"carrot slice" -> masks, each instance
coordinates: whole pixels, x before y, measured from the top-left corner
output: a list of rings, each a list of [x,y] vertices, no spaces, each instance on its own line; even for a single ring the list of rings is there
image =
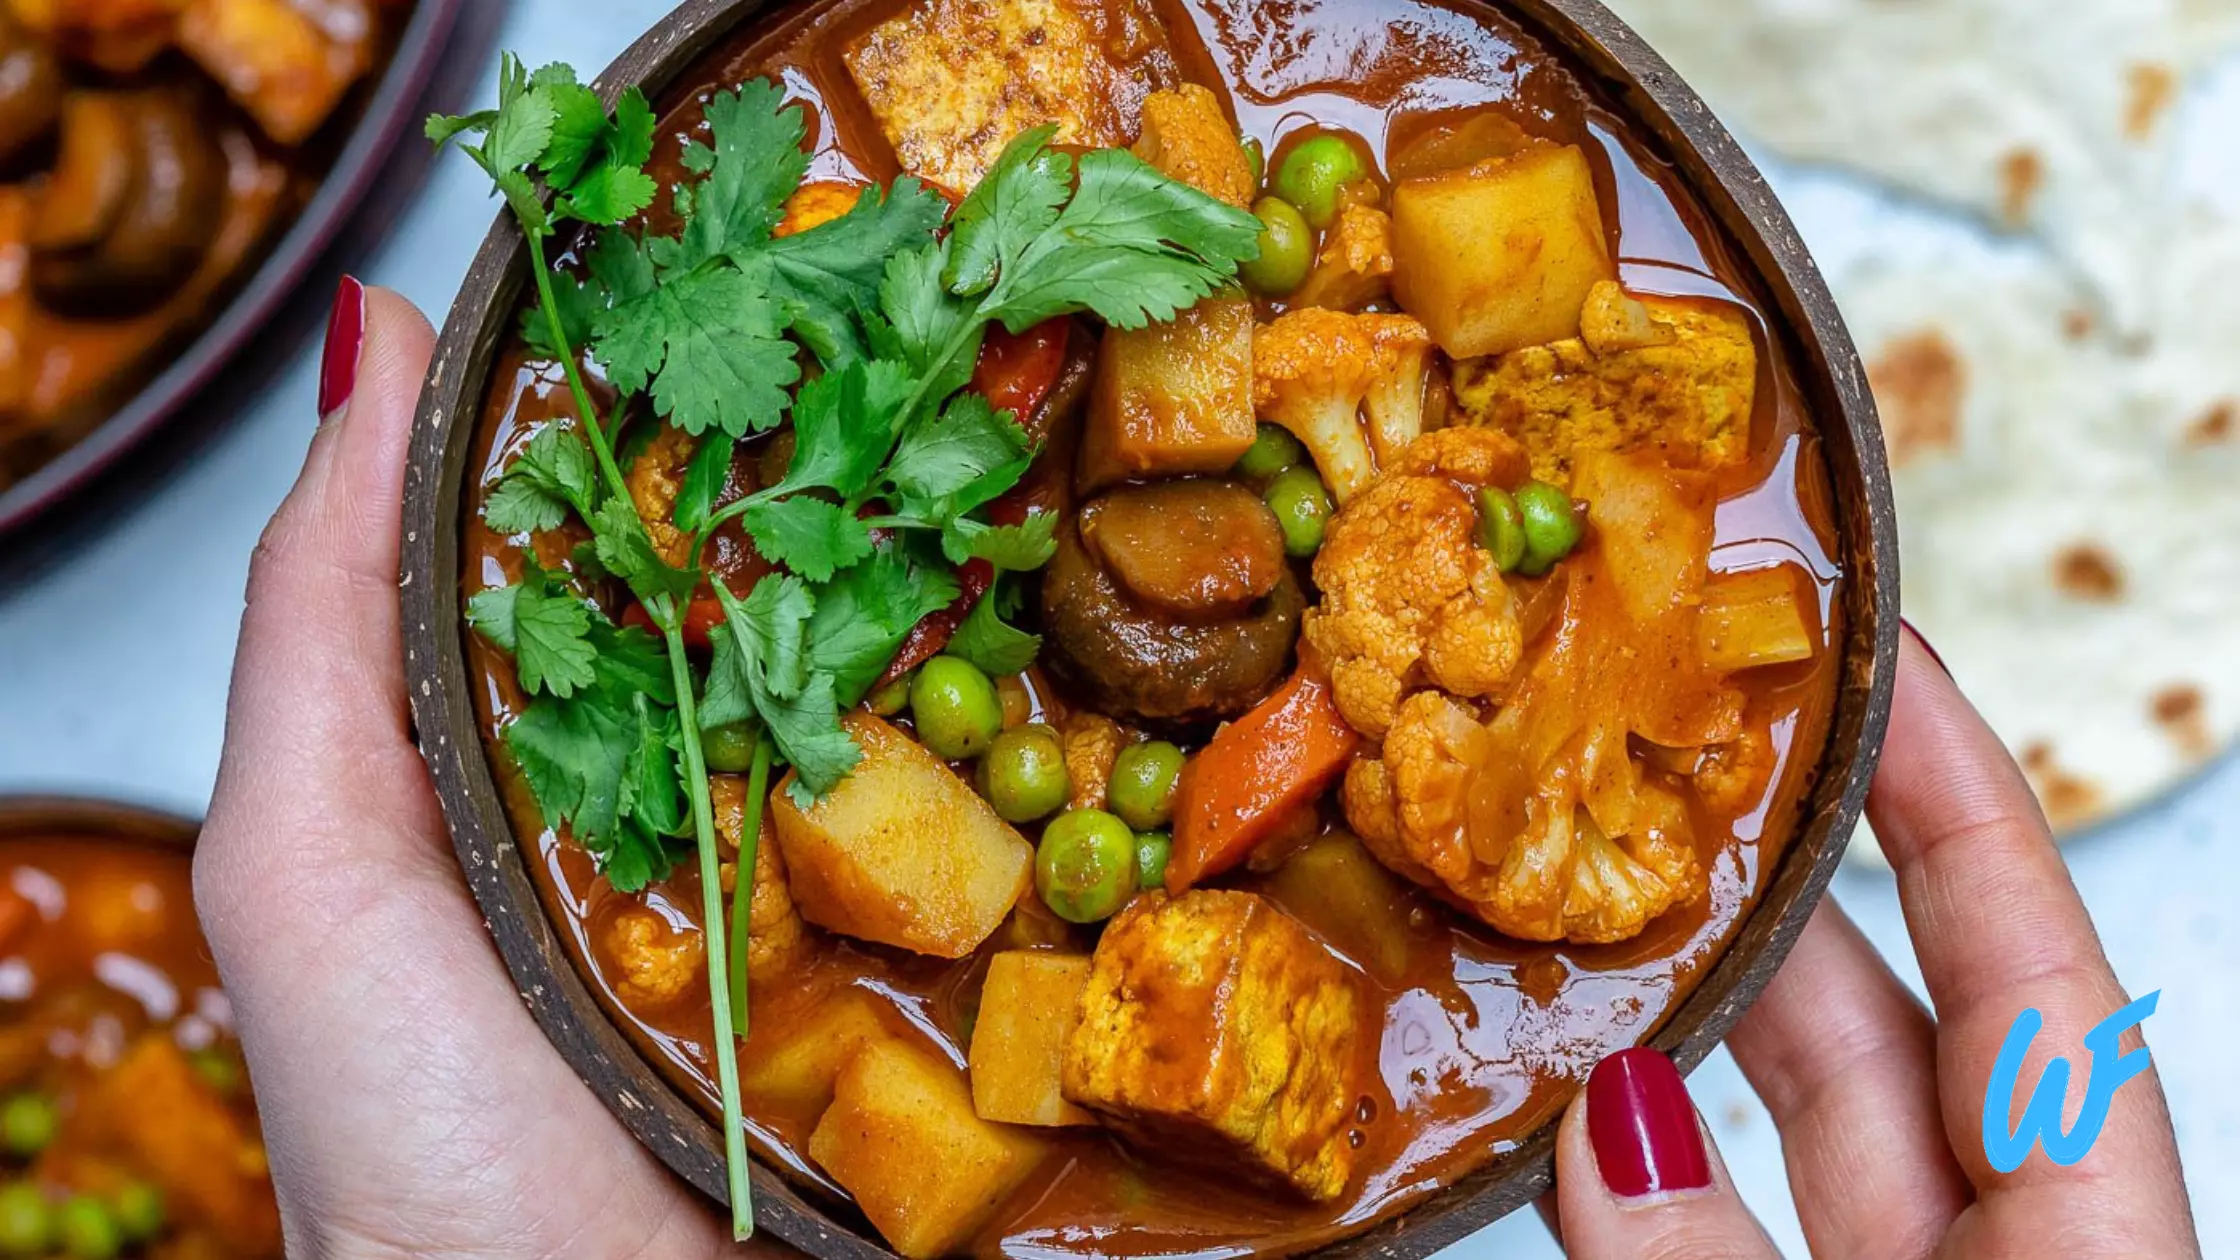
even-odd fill
[[[1237,866],[1296,810],[1313,802],[1343,771],[1362,739],[1336,709],[1326,678],[1304,665],[1290,681],[1250,713],[1226,727],[1186,766],[1178,791],[1173,850],[1165,881],[1168,891],[1175,894]]]

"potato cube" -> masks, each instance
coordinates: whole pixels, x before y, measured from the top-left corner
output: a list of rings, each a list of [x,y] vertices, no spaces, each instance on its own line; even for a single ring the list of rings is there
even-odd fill
[[[361,0],[338,7],[356,10],[357,37],[339,40],[300,6],[285,0],[194,0],[179,19],[179,46],[225,88],[275,142],[285,145],[301,144],[319,130],[351,87],[371,68],[373,53],[373,16]]]
[[[1252,397],[1254,313],[1251,301],[1241,296],[1216,296],[1180,313],[1174,322],[1135,330],[1109,330],[1100,344],[1098,370],[1083,438],[1077,480],[1085,494],[1136,477],[1218,473],[1228,471],[1251,445],[1257,429]]]
[[[926,1260],[959,1251],[1033,1171],[1045,1151],[1040,1142],[1025,1133],[981,1120],[974,1112],[970,1092],[953,1067],[897,1040],[870,1044],[851,1060],[837,1080],[834,1101],[810,1137],[809,1155],[847,1191],[889,1244],[905,1256]]]
[[[991,958],[972,1038],[969,1064],[975,1111],[984,1120],[1044,1127],[1095,1123],[1094,1115],[1062,1098],[1060,1075],[1065,1042],[1078,1017],[1078,1001],[1091,970],[1089,957],[1042,952],[1004,952]]]
[[[1808,617],[1796,567],[1783,566],[1713,577],[1704,592],[1698,630],[1699,648],[1706,666],[1723,673],[1812,659],[1816,652],[1815,617]]]
[[[1015,137],[1040,125],[1055,124],[1055,143],[1092,148],[1125,146],[1136,140],[1147,95],[1180,79],[1172,54],[1144,0],[919,0],[847,45],[843,60],[890,143],[903,171],[961,194],[971,190]]]
[[[1139,896],[1110,923],[1095,952],[1079,1025],[1067,1040],[1063,1082],[1066,1097],[1093,1110],[1145,1149],[1228,1172],[1241,1171],[1319,1202],[1339,1198],[1349,1181],[1354,1154],[1348,1131],[1361,1094],[1363,1054],[1374,1042],[1352,973],[1306,929],[1261,896],[1237,891],[1199,890],[1171,898],[1161,892]]]
[[[939,957],[958,958],[970,953],[995,930],[1030,885],[1033,851],[984,799],[930,752],[885,722],[861,712],[845,720],[864,757],[853,772],[808,811],[798,807],[784,788],[772,794],[773,817],[796,908],[807,921],[843,934]]]
[[[1401,181],[1393,190],[1393,288],[1401,306],[1428,327],[1439,346],[1456,359],[1503,353],[1580,335],[1580,311],[1595,284],[1616,278],[1589,164],[1578,147],[1543,145],[1460,172]]]
[[[831,1101],[836,1080],[847,1063],[865,1046],[892,1036],[877,1014],[874,997],[851,987],[818,1006],[816,1014],[804,1024],[784,1030],[785,1038],[766,1050],[759,1034],[742,1060],[742,1088],[753,1101],[797,1116],[818,1116]]]
[[[1342,832],[1323,836],[1285,861],[1269,878],[1269,890],[1289,909],[1380,980],[1397,984],[1405,977],[1411,946],[1410,916],[1415,907],[1407,888],[1355,838]]]

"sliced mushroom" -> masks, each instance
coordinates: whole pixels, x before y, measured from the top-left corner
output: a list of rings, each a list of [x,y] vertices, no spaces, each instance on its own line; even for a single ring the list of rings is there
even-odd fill
[[[61,158],[42,195],[34,234],[33,283],[41,304],[70,315],[117,316],[146,309],[170,294],[199,268],[224,213],[226,163],[192,97],[174,91],[151,90],[125,93],[78,93],[63,104]]]
[[[1236,483],[1192,478],[1115,489],[1082,509],[1080,527],[1084,543],[1133,597],[1186,620],[1234,619],[1272,592],[1287,566],[1280,524],[1260,498]]]

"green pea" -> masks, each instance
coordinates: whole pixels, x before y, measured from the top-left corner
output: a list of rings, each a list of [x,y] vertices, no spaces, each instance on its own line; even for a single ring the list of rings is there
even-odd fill
[[[1002,706],[993,682],[971,663],[954,656],[940,656],[927,661],[913,681],[909,698],[919,740],[944,760],[965,760],[984,754],[1002,728]]]
[[[1062,814],[1045,828],[1036,859],[1036,886],[1044,901],[1057,916],[1077,924],[1097,923],[1115,914],[1137,889],[1138,859],[1135,834],[1117,817],[1100,809],[1075,809]]]
[[[161,1233],[166,1223],[166,1204],[161,1190],[152,1184],[141,1181],[128,1181],[115,1193],[113,1200],[114,1215],[122,1232],[129,1242],[143,1242],[154,1238]]]
[[[1320,133],[1295,146],[1284,156],[1274,180],[1273,191],[1298,209],[1308,223],[1318,229],[1328,227],[1337,215],[1339,190],[1366,177],[1370,172],[1359,151],[1341,136]]]
[[[755,749],[760,737],[759,727],[754,723],[742,722],[702,731],[703,756],[708,770],[718,773],[739,774],[751,771]]]
[[[1284,470],[1270,482],[1264,495],[1264,501],[1277,518],[1282,531],[1286,553],[1294,559],[1312,558],[1320,550],[1333,508],[1330,498],[1318,475],[1309,467],[1301,465]]]
[[[1031,724],[1004,731],[996,737],[978,768],[980,791],[1004,820],[1015,823],[1028,823],[1055,813],[1071,797],[1072,787],[1058,731],[1044,724]]]
[[[39,1187],[27,1181],[0,1186],[0,1258],[44,1257],[52,1243],[54,1235],[53,1211]]]
[[[63,1255],[73,1260],[113,1260],[124,1248],[123,1233],[112,1210],[99,1199],[89,1196],[78,1196],[67,1201],[55,1214],[55,1232]]]
[[[1585,521],[1571,497],[1558,487],[1536,480],[1528,483],[1516,492],[1515,501],[1521,515],[1526,544],[1524,556],[1516,571],[1535,577],[1544,575],[1576,548],[1584,536]]]
[[[1108,790],[1109,808],[1133,829],[1147,832],[1164,826],[1172,819],[1174,798],[1184,758],[1180,748],[1166,741],[1152,741],[1123,748],[1114,764]]]
[[[1257,138],[1247,138],[1242,141],[1241,146],[1248,165],[1252,186],[1255,190],[1259,189],[1265,177],[1265,157],[1263,145]]]
[[[1265,295],[1279,297],[1289,294],[1303,283],[1313,262],[1315,250],[1314,233],[1298,210],[1283,200],[1264,196],[1252,207],[1262,226],[1258,239],[1259,253],[1256,259],[1240,264],[1240,272],[1250,288]]]
[[[893,717],[908,707],[914,674],[905,674],[889,681],[873,692],[866,702],[870,712],[879,717]]]
[[[1287,468],[1297,465],[1306,458],[1305,448],[1290,432],[1279,426],[1262,422],[1258,426],[1253,444],[1233,468],[1239,477],[1256,484],[1263,484]]]
[[[52,1143],[59,1128],[59,1114],[55,1101],[42,1093],[22,1093],[8,1098],[0,1107],[0,1144],[11,1155],[26,1159],[37,1155]]]
[[[190,1065],[201,1079],[220,1095],[229,1097],[237,1093],[241,1085],[243,1073],[241,1066],[234,1056],[217,1047],[209,1047],[193,1052],[189,1059]]]
[[[1479,544],[1492,554],[1500,571],[1505,574],[1515,571],[1524,558],[1527,547],[1524,519],[1515,498],[1498,487],[1483,489],[1480,494],[1481,513],[1478,534]]]
[[[1139,885],[1145,889],[1153,889],[1163,886],[1172,847],[1171,835],[1164,831],[1151,831],[1137,834],[1136,845]]]

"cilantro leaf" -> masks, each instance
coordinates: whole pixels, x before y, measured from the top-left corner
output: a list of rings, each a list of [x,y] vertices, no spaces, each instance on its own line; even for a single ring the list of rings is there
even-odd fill
[[[873,551],[869,526],[841,505],[806,495],[795,496],[754,505],[746,511],[741,521],[759,554],[817,583],[829,580],[835,572],[855,564]]]
[[[711,97],[705,111],[713,146],[696,141],[686,144],[682,161],[688,172],[705,177],[697,184],[680,186],[677,209],[686,223],[680,238],[654,242],[655,258],[666,269],[687,269],[766,239],[781,218],[784,201],[796,190],[807,168],[808,156],[802,149],[806,121],[800,107],[783,107],[784,90],[769,79],[757,79]]]
[[[836,699],[845,708],[858,703],[887,668],[909,633],[926,617],[949,606],[959,595],[957,580],[945,567],[913,563],[897,543],[890,541],[881,545],[867,561],[850,568],[816,591],[816,607],[807,632],[813,670],[833,677]]]
[[[973,559],[984,560],[1000,571],[1025,572],[1041,569],[1055,553],[1054,533],[1055,517],[1049,514],[1035,514],[1018,524],[1000,526],[965,517],[952,518],[942,526],[942,545],[944,553],[952,562],[961,564]]]
[[[707,435],[694,454],[679,490],[673,511],[673,520],[678,528],[690,532],[698,531],[711,513],[728,482],[737,442],[727,434]]]
[[[510,466],[484,505],[484,520],[492,530],[507,534],[551,530],[563,523],[569,510],[588,518],[597,483],[597,473],[591,453],[580,436],[572,429],[555,423],[542,429]]]
[[[905,430],[886,468],[886,481],[907,499],[949,500],[974,494],[982,479],[1002,469],[1010,472],[1005,490],[1025,473],[1031,450],[1029,440],[1008,412],[996,412],[983,395],[971,393],[958,395],[938,417],[928,413]],[[995,497],[991,494],[960,506],[957,511],[968,511]]]
[[[859,329],[864,312],[875,306],[888,258],[904,249],[931,241],[945,219],[947,202],[915,180],[904,178],[883,194],[876,188],[867,189],[847,214],[801,233],[775,238],[732,255],[752,275],[759,267],[770,291],[787,305],[789,327],[828,369],[841,368],[872,353]]]
[[[596,854],[611,838],[621,821],[622,782],[636,733],[610,705],[564,701],[547,697],[534,700],[504,731],[503,738],[539,806],[545,824],[551,827],[571,826],[575,839]]]
[[[680,721],[676,709],[658,704],[643,694],[632,697],[635,731],[622,782],[624,803],[633,818],[658,837],[682,833],[688,824],[684,803],[685,792],[675,756],[681,739]]]
[[[554,62],[533,73],[529,84],[554,108],[554,120],[549,139],[535,160],[556,189],[570,186],[590,163],[609,125],[608,111],[595,92],[579,84],[574,67]]]
[[[1074,163],[1068,156],[1047,148],[1057,129],[1054,125],[1031,129],[1009,143],[991,170],[959,205],[953,220],[950,255],[942,277],[951,292],[967,298],[985,292],[995,283],[1000,269],[1014,261],[1055,224],[1071,190]]]
[[[831,676],[819,675],[799,697],[783,701],[763,713],[774,742],[799,776],[790,794],[797,803],[812,803],[849,775],[862,760],[862,750],[840,722],[840,710]]]
[[[945,242],[901,253],[889,261],[880,289],[881,319],[866,328],[881,356],[900,359],[925,381],[925,397],[943,399],[969,383],[986,321],[977,319],[971,305],[952,295],[942,280],[949,245]],[[953,345],[957,351],[944,360]]]
[[[669,565],[656,551],[635,506],[627,495],[612,495],[587,518],[594,531],[597,559],[608,571],[625,582],[641,600],[649,603],[664,597],[687,598],[699,581],[696,573]]]
[[[596,355],[614,383],[626,393],[644,392],[650,384],[656,409],[686,433],[697,436],[716,429],[738,439],[777,426],[790,402],[787,389],[799,379],[800,368],[792,349],[779,335],[779,308],[734,267],[720,265],[666,279],[651,292],[613,306],[594,321]]]
[[[993,677],[1001,677],[1019,673],[1033,664],[1042,644],[1042,638],[1008,625],[1000,615],[996,592],[991,590],[988,595],[977,601],[955,632],[946,650]]]
[[[906,368],[892,361],[874,360],[821,376],[798,391],[793,410],[795,450],[786,475],[773,492],[780,494],[810,488],[829,488],[851,502],[868,490],[888,454],[894,419],[912,384]]]
[[[1061,250],[1068,241],[1153,253],[1168,249],[1196,258],[1225,273],[1233,272],[1237,263],[1257,259],[1261,225],[1253,214],[1215,199],[1187,183],[1169,178],[1125,149],[1104,149],[1085,154],[1078,164],[1079,186],[1057,221],[1056,231],[1037,242],[1043,254]]]
[[[533,571],[520,584],[484,590],[469,600],[468,622],[497,646],[514,654],[521,685],[531,695],[541,692],[564,699],[595,682],[595,648],[588,640],[592,614],[582,599],[551,583],[541,571]]]
[[[493,174],[516,171],[537,162],[551,143],[558,113],[549,93],[532,82],[519,58],[509,53],[501,61],[499,107],[489,124],[477,158]]]
[[[772,575],[764,577],[744,601],[719,583],[715,590],[726,611],[726,621],[709,633],[714,650],[701,716],[703,728],[759,719],[809,792],[818,796],[853,769],[862,754],[841,726],[832,675],[812,673],[806,635],[816,601],[799,577]]]

